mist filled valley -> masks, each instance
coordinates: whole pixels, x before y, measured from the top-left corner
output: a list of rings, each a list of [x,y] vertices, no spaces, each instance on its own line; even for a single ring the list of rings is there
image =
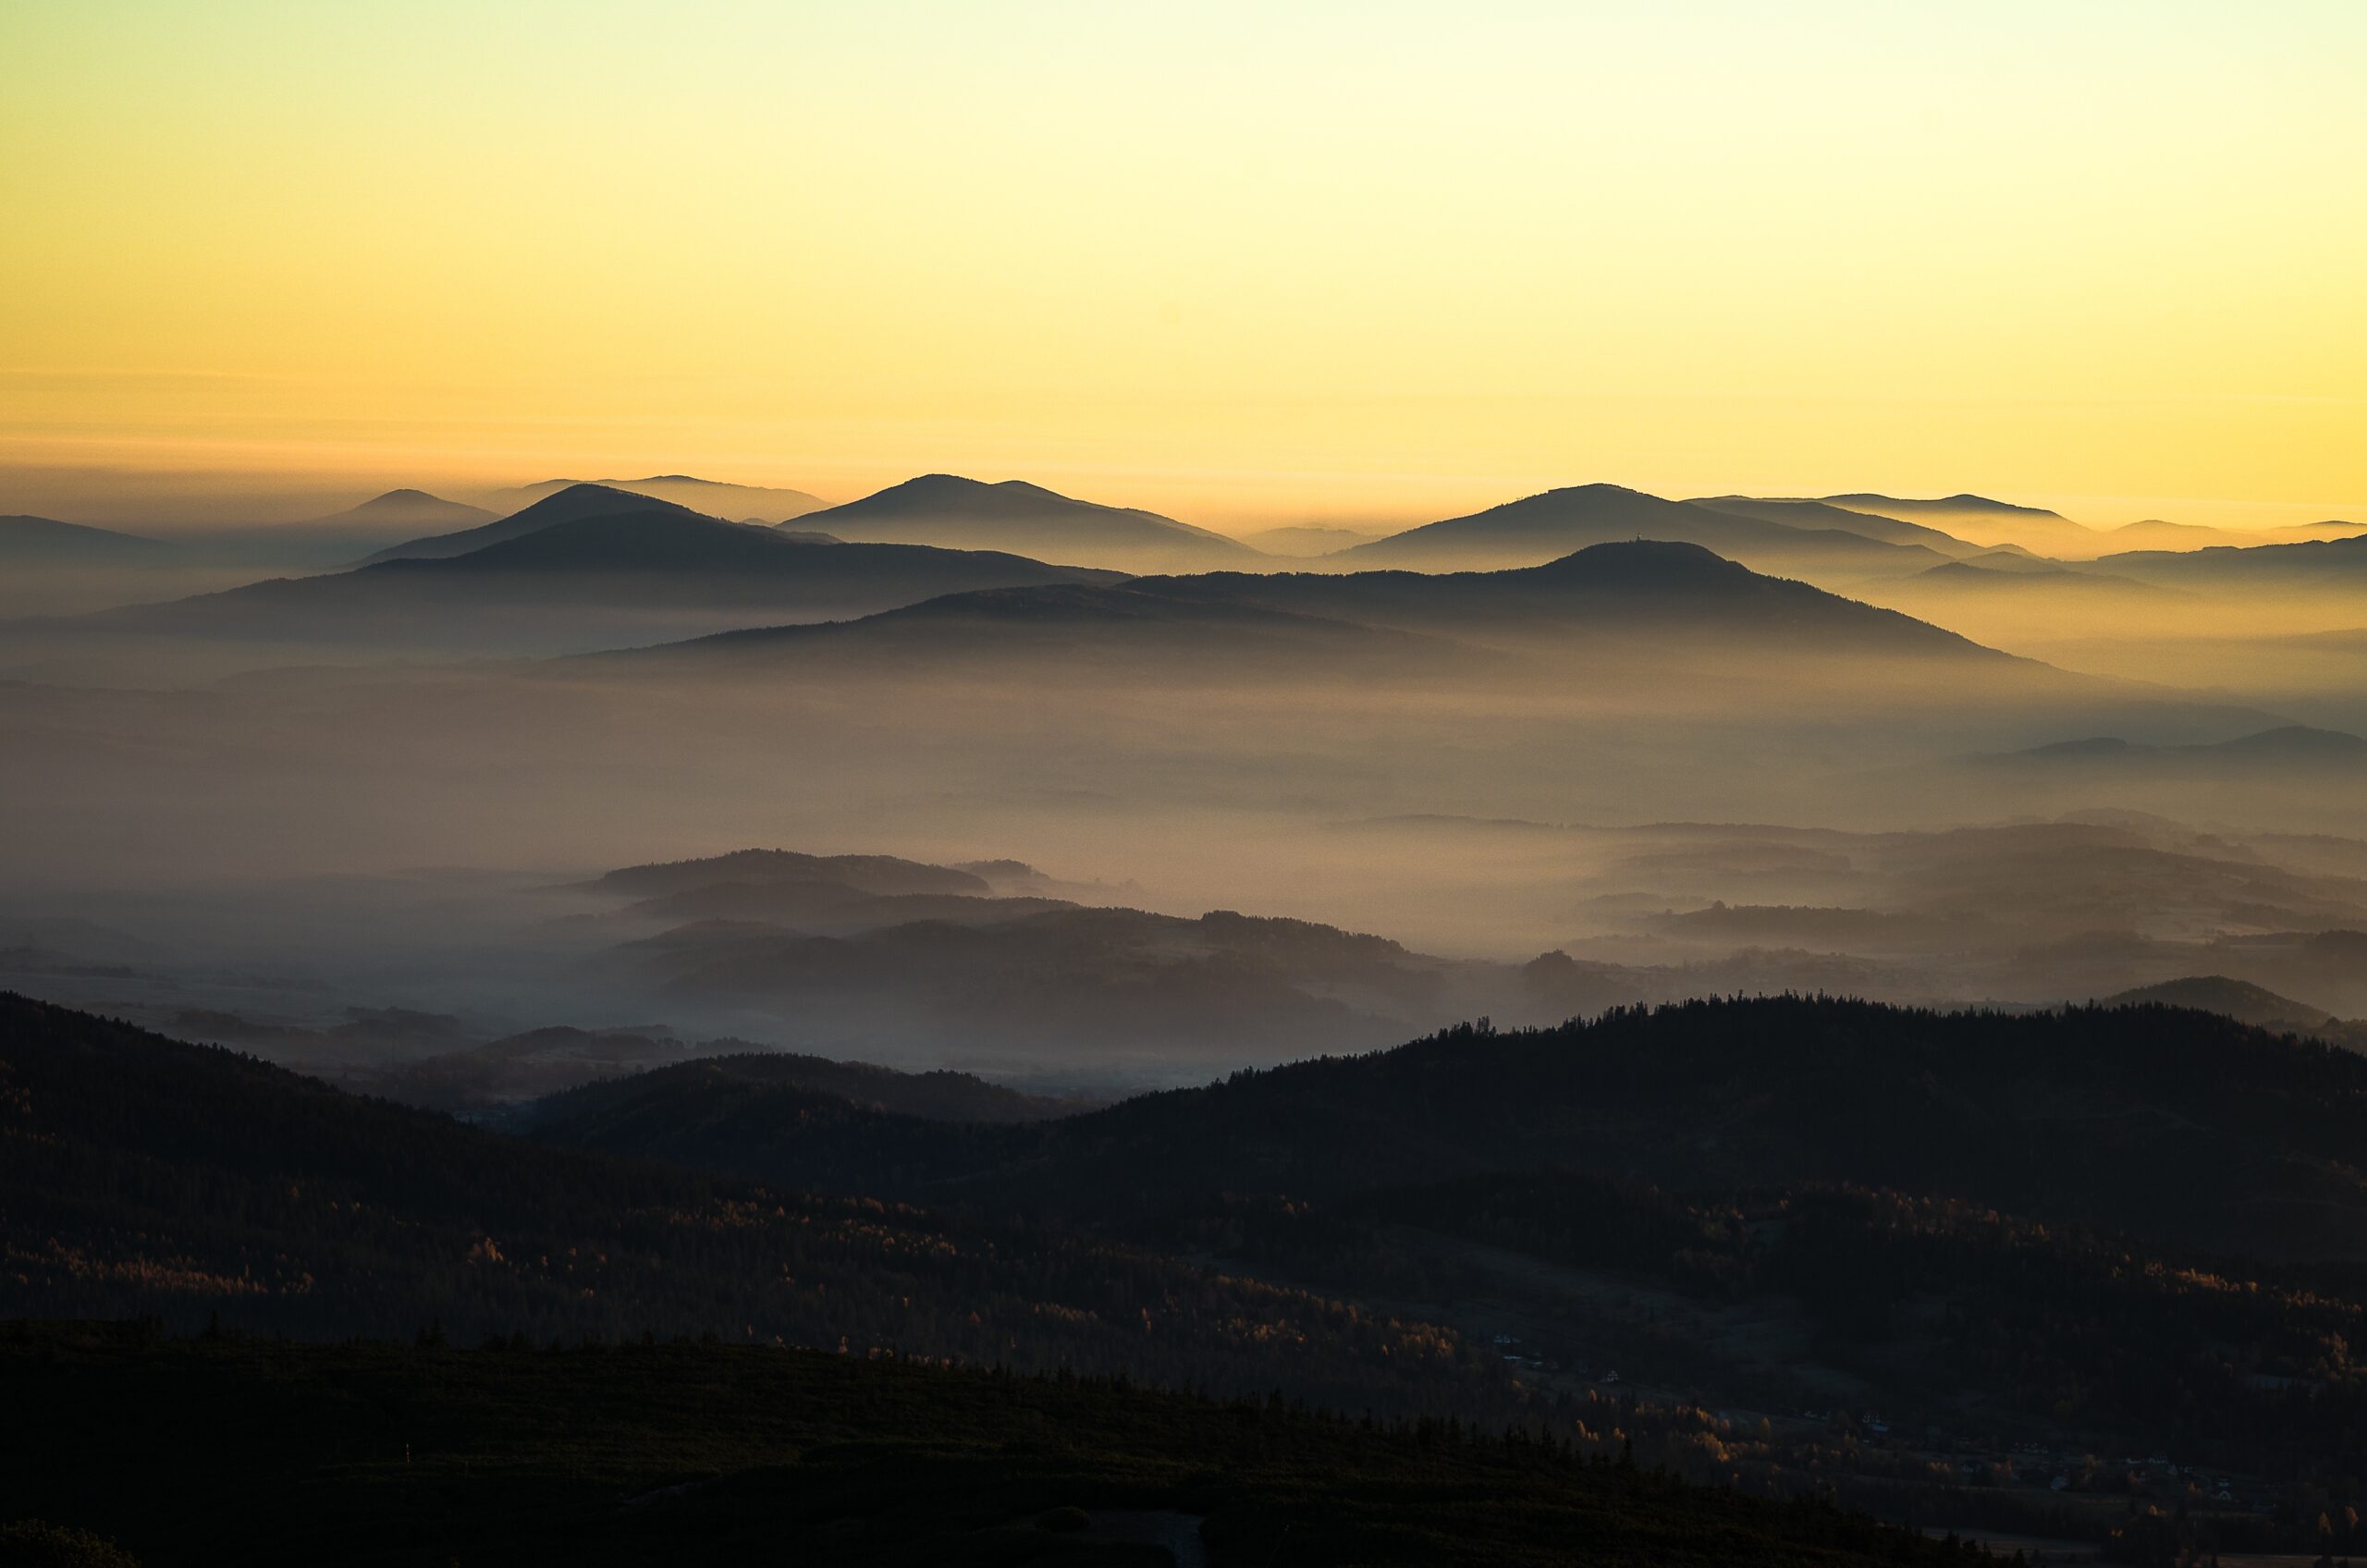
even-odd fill
[[[684,1493],[661,1536],[721,1543],[760,1519],[872,1556],[1049,1551],[1029,1511],[1081,1504],[1087,1530],[1256,1557],[1277,1507],[1429,1561],[1440,1545],[1343,1477],[1429,1463],[1429,1423],[1540,1443],[1577,1508],[1641,1462],[1678,1487],[1646,1507],[1675,1532],[1720,1489],[1944,1525],[2061,1557],[2314,1549],[2321,1512],[2361,1494],[2367,954],[2367,530],[2133,539],[1979,497],[1674,500],[1589,484],[1395,533],[1254,544],[1144,511],[939,474],[846,504],[685,480],[520,486],[497,511],[409,491],[278,533],[264,563],[200,531],[149,549],[12,524],[14,619],[0,626],[0,980],[7,987],[7,1314],[149,1324],[89,1337],[20,1327],[16,1376],[124,1390],[233,1376],[242,1356],[323,1395],[376,1378],[403,1422],[478,1423],[453,1455],[544,1444],[556,1391],[514,1430],[448,1406],[448,1343],[603,1345],[693,1335],[1022,1373],[1129,1379],[1204,1400],[1282,1397],[1398,1425],[1312,1463],[1335,1478],[1290,1502],[1208,1476],[1142,1434],[1187,1416],[1095,1401],[1137,1470],[1119,1477],[1081,1449],[1009,1475],[987,1444],[958,1462],[989,1501],[843,1518],[849,1479],[807,1465],[786,1494]],[[570,1497],[682,1467],[681,1439],[619,1362]],[[597,1540],[451,1472],[460,1513],[415,1538],[637,1560],[635,1527]],[[101,1520],[172,1561],[144,1507],[28,1455],[23,1506]],[[298,1366],[259,1334],[416,1341],[410,1363]],[[333,1488],[273,1550],[318,1551],[365,1505]],[[1828,1527],[1748,1511],[1723,1527],[1780,1558]],[[1542,1538],[1513,1514],[1448,1550],[1491,1562]],[[923,1383],[872,1442],[903,1443],[960,1385]],[[255,1447],[223,1497],[293,1473]],[[783,514],[730,519],[693,504],[724,493]]]
[[[2337,1568],[2367,1560],[2367,7],[2349,3],[1258,4],[135,4],[0,8],[0,1568],[772,1564],[916,1568]]]

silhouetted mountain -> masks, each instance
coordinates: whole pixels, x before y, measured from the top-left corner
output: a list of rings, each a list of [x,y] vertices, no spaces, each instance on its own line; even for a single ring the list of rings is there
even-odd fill
[[[178,554],[174,545],[156,539],[34,516],[0,516],[0,564],[14,568],[110,567],[143,567],[167,564]]]
[[[2261,533],[2174,522],[2158,519],[2146,519],[2102,531],[2106,550],[2114,553],[2161,550],[2189,550],[2211,546],[2241,547],[2272,541]]]
[[[1840,1000],[1770,999],[1688,1003],[1551,1029],[1499,1034],[1464,1027],[1378,1055],[1305,1061],[1023,1130],[978,1131],[906,1172],[899,1194],[1010,1203],[1082,1218],[1145,1219],[1184,1209],[1213,1191],[1323,1200],[1389,1186],[1551,1167],[1689,1190],[1830,1182],[1946,1194],[2015,1212],[2260,1256],[2341,1256],[2367,1252],[2367,1182],[2353,1160],[2367,1133],[2367,1058],[2264,1034],[2214,1015],[2152,1008],[2018,1015],[1920,1012]],[[761,1150],[717,1142],[693,1157],[684,1142],[668,1145],[715,1169],[767,1180],[828,1182],[801,1166],[797,1140],[775,1127]],[[604,1125],[587,1145],[627,1154],[668,1124],[653,1116],[626,1135]],[[689,1125],[711,1125],[723,1109],[702,1093],[678,1109]],[[544,1135],[571,1141],[564,1120]]]
[[[1392,531],[1385,529],[1359,529],[1323,525],[1289,525],[1264,530],[1243,536],[1242,542],[1266,554],[1286,557],[1306,558],[1335,553],[1373,540]]]
[[[1048,586],[960,593],[851,621],[756,629],[613,655],[652,669],[686,663],[757,669],[905,678],[949,663],[968,674],[997,665],[1023,664],[1044,675],[1083,681],[1192,682],[1208,679],[1282,680],[1350,670],[1444,680],[1470,674],[1488,660],[1477,651],[1434,639],[1214,597],[1202,600],[1137,592],[1123,583],[1109,587]]]
[[[1828,503],[1850,509],[1868,509],[1890,517],[1926,515],[1987,515],[2022,519],[2053,519],[2058,521],[2070,521],[2060,514],[2047,509],[2011,504],[1968,493],[1937,498],[1907,498],[1873,493],[1852,493],[1821,497]]]
[[[2111,1007],[2153,1005],[2214,1013],[2253,1026],[2278,1032],[2312,1033],[2333,1016],[2326,1010],[2303,1004],[2251,983],[2216,975],[2182,978],[2130,989],[2101,999],[2098,1005]]]
[[[2271,533],[2307,534],[2336,538],[2352,537],[2367,533],[2367,523],[2336,520],[2326,520],[2307,523],[2292,525],[2280,529],[2271,530]]]
[[[1769,498],[1726,496],[1693,498],[1685,504],[1756,519],[1802,530],[1839,531],[1886,543],[1922,545],[1946,557],[1964,557],[1978,554],[1983,547],[1968,544],[1937,528],[1804,498]]]
[[[1821,497],[1825,502],[1844,508],[1944,528],[1956,537],[1986,546],[2018,545],[2048,553],[2084,557],[2109,547],[2103,534],[2049,509],[2019,506],[1969,494],[1936,498],[1907,498],[1870,493],[1857,493]]]
[[[379,551],[360,564],[371,565],[388,560],[444,558],[464,555],[562,523],[616,515],[664,516],[718,521],[686,508],[599,484],[575,484],[552,493],[507,516],[484,524],[414,539]]]
[[[1186,570],[1254,562],[1260,553],[1232,538],[1151,512],[1081,501],[1019,480],[988,484],[947,473],[917,477],[855,501],[809,515],[803,522],[847,539],[1014,551],[1052,559],[1140,570]]]
[[[1643,542],[1596,545],[1541,566],[1490,572],[1216,573],[1137,579],[1110,587],[1034,589],[954,595],[852,623],[758,630],[631,655],[639,658],[870,661],[1055,659],[1080,680],[1122,668],[1088,660],[1131,657],[1128,673],[1184,679],[1238,668],[1277,679],[1346,666],[1442,677],[1478,671],[1507,651],[1585,649],[1590,655],[1657,658],[1671,666],[1748,648],[1762,655],[1820,656],[1860,654],[2014,662],[1941,629],[1790,581],[1761,576],[1696,545]]]
[[[588,888],[644,898],[689,891],[724,882],[752,885],[773,883],[825,884],[871,895],[945,894],[986,896],[993,889],[973,872],[885,855],[816,855],[779,849],[747,849],[699,859],[631,866],[613,870],[585,885]]]
[[[1883,543],[1853,532],[1800,528],[1598,483],[1551,491],[1466,516],[1431,523],[1339,553],[1336,561],[1354,570],[1404,566],[1423,570],[1466,570],[1537,565],[1593,545],[1613,542],[1647,541],[1696,545],[1759,569],[1824,570],[1836,572],[1905,574],[1947,558],[1923,546]]]
[[[747,1051],[701,1058],[572,1089],[545,1101],[535,1111],[537,1121],[597,1121],[609,1126],[629,1122],[649,1105],[662,1117],[684,1096],[698,1096],[719,1085],[730,1099],[741,1129],[755,1129],[794,1120],[818,1094],[877,1111],[931,1121],[1008,1123],[1041,1121],[1092,1108],[1020,1092],[964,1073],[941,1070],[912,1073],[869,1064],[784,1052]],[[730,1140],[736,1133],[717,1128],[717,1135]]]
[[[2255,772],[2274,776],[2288,776],[2295,771],[2367,772],[2367,739],[2346,732],[2295,725],[2275,728],[2224,741],[2184,745],[2148,745],[2107,736],[2055,742],[2015,753],[1975,759],[1989,766],[2021,768],[2083,768],[2128,775],[2165,777]]]
[[[716,516],[751,518],[772,525],[823,508],[825,503],[812,495],[795,489],[734,484],[677,473],[636,479],[606,479],[591,481],[554,479],[497,493],[494,498],[508,503],[504,510],[513,510],[573,486],[589,484],[632,493]]]
[[[1506,978],[1501,966],[1433,959],[1385,939],[1318,924],[1215,912],[1192,919],[1128,909],[1072,906],[1028,899],[967,900],[968,909],[921,908],[933,895],[885,899],[784,927],[748,915],[798,919],[803,911],[767,900],[813,892],[807,885],[779,884],[769,890],[726,883],[628,911],[637,917],[689,918],[694,923],[620,945],[597,961],[602,983],[614,988],[636,982],[651,1005],[708,1012],[762,1011],[821,1037],[897,1042],[902,1053],[979,1061],[1018,1060],[1134,1075],[1217,1070],[1307,1049],[1364,1049],[1488,1005],[1489,986]]]
[[[1377,1324],[1337,1305],[1109,1243],[992,1221],[963,1223],[865,1199],[827,1200],[571,1152],[471,1129],[435,1113],[359,1097],[251,1060],[0,992],[0,1208],[9,1219],[9,1268],[0,1271],[0,1318],[155,1316],[186,1331],[205,1325],[325,1339],[519,1336],[521,1342],[707,1333],[752,1342],[1131,1376],[1234,1393],[1276,1387],[1338,1407],[1515,1412],[1520,1397],[1502,1373],[1427,1325]],[[956,1132],[948,1124],[889,1116],[838,1095],[808,1090],[799,1114],[815,1133],[860,1141],[862,1128]],[[923,1084],[912,1095],[1001,1103],[992,1093]],[[788,1092],[760,1067],[739,1082],[758,1095]]]
[[[662,643],[745,624],[863,616],[953,593],[1024,584],[1115,582],[1119,574],[1051,566],[1013,556],[905,545],[805,543],[779,532],[667,509],[539,520],[533,528],[450,557],[398,557],[341,573],[267,582],[213,594],[89,616],[78,624],[103,631],[473,653],[567,653],[623,644]],[[583,504],[605,508],[615,491],[584,496],[579,488],[538,505],[558,510]],[[471,533],[509,529],[518,518]]]
[[[2071,569],[2051,560],[2017,551],[1993,550],[1969,556],[1919,574],[1919,580],[1953,581],[1981,576],[2063,577],[2075,575]],[[2079,573],[2086,581],[2096,581],[2099,573]]]
[[[2342,538],[2309,540],[2301,543],[2207,547],[2194,550],[2123,552],[2099,557],[2098,568],[2146,582],[2202,591],[2277,593],[2297,590],[2352,594],[2367,578],[2367,533]]]
[[[403,488],[384,493],[346,510],[317,518],[299,526],[314,530],[371,533],[383,537],[415,531],[440,534],[495,521],[498,515],[484,508],[448,500],[416,489]]]
[[[1672,657],[1694,647],[1749,645],[1764,652],[1825,653],[1867,652],[1999,659],[2004,657],[1947,631],[1793,581],[1766,576],[1692,544],[1638,541],[1592,545],[1539,566],[1486,572],[1212,573],[1194,577],[1138,579],[1117,592],[1184,602],[1231,602],[1441,636],[1518,642],[1578,634],[1626,641],[1648,637],[1662,638]]]

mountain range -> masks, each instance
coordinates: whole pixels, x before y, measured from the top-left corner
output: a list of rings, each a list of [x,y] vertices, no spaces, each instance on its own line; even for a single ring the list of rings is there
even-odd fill
[[[0,516],[0,564],[18,570],[91,567],[143,567],[166,564],[177,552],[169,543],[148,537],[35,516]]]
[[[1320,668],[1363,665],[1411,674],[1466,674],[1508,654],[1550,650],[1659,656],[1672,668],[1745,646],[1764,656],[1934,658],[2008,666],[2016,661],[1938,628],[1790,581],[1763,576],[1698,545],[1657,541],[1594,545],[1542,565],[1493,571],[1222,572],[1141,578],[1105,586],[1010,590],[950,595],[856,621],[735,632],[633,656],[803,665],[822,658],[908,668],[915,661],[1059,660],[1078,680],[1117,668],[1098,661],[1125,655],[1130,670],[1192,654],[1193,663],[1165,667],[1181,677],[1240,667],[1282,680]]]
[[[576,486],[496,522],[399,546],[362,568],[313,577],[275,580],[176,602],[109,611],[80,623],[104,631],[437,651],[553,653],[673,639],[756,622],[865,615],[951,593],[1021,585],[1113,583],[1116,574],[1049,565],[1010,555],[919,546],[845,544],[710,518],[668,504],[598,486]]]
[[[1674,501],[1611,484],[1597,484],[1553,490],[1466,516],[1434,522],[1340,552],[1329,559],[1347,570],[1399,568],[1430,570],[1474,570],[1538,565],[1594,545],[1636,540],[1699,545],[1763,570],[1809,570],[1856,575],[1906,574],[1949,558],[1926,545],[1895,543],[1830,527],[1804,527],[1695,503]]]
[[[552,495],[587,484],[634,494],[706,514],[772,524],[785,521],[825,508],[821,499],[800,490],[721,483],[682,474],[665,474],[638,479],[552,479],[484,496],[503,514],[513,512]]]
[[[952,548],[1001,550],[1130,571],[1190,570],[1251,564],[1262,558],[1257,551],[1232,538],[1152,512],[1081,501],[1020,480],[988,483],[949,474],[919,476],[852,502],[812,512],[799,521],[849,540],[926,545]]]

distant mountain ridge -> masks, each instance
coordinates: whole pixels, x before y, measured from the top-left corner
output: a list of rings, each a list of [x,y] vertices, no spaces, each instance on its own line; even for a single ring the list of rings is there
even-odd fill
[[[177,554],[175,545],[159,539],[36,516],[0,516],[0,564],[14,566],[129,566],[162,564]]]
[[[736,484],[677,473],[654,475],[640,479],[553,479],[497,493],[485,498],[507,504],[505,509],[513,510],[583,483],[632,493],[716,516],[754,519],[767,524],[783,522],[826,507],[824,500],[797,489]]]
[[[1595,545],[1640,541],[1697,545],[1762,570],[1821,569],[1843,573],[1901,575],[1949,558],[1926,545],[1877,540],[1861,532],[1801,527],[1695,503],[1674,501],[1614,484],[1590,484],[1547,491],[1475,513],[1433,522],[1337,553],[1328,560],[1346,570],[1397,567],[1438,570],[1481,570],[1539,565]]]
[[[2288,724],[2222,741],[2182,745],[2146,745],[2108,735],[2050,743],[2016,753],[1989,755],[1975,760],[1993,767],[2080,767],[2128,773],[2163,773],[2239,771],[2275,773],[2292,768],[2367,770],[2367,739],[2349,732]]]
[[[450,558],[523,536],[552,526],[597,517],[629,514],[721,521],[687,508],[602,484],[575,484],[551,493],[509,515],[478,525],[415,539],[377,551],[359,564],[368,566],[390,560]]]
[[[300,526],[321,530],[349,530],[376,533],[381,537],[396,530],[431,530],[440,533],[468,528],[493,521],[499,515],[484,508],[446,499],[414,488],[398,488],[379,495],[345,510],[313,519]]]
[[[1131,570],[1201,569],[1220,565],[1245,565],[1262,558],[1259,552],[1233,538],[1147,510],[1084,501],[1019,480],[990,483],[938,472],[919,476],[852,502],[807,515],[801,521],[849,540],[932,545],[945,547],[1001,549]]]

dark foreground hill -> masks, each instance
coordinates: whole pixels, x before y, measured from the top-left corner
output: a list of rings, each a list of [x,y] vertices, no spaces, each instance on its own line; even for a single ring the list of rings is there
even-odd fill
[[[309,1337],[410,1337],[433,1325],[468,1344],[490,1334],[619,1340],[682,1334],[1041,1369],[1064,1367],[1236,1392],[1281,1387],[1335,1408],[1512,1414],[1524,1404],[1509,1379],[1450,1334],[1185,1265],[1140,1249],[988,1220],[961,1222],[867,1198],[816,1198],[638,1162],[573,1153],[471,1129],[439,1115],[355,1096],[251,1060],[0,993],[0,1213],[7,1217],[0,1317],[154,1316],[183,1330],[208,1323]],[[806,1092],[802,1111],[816,1121],[855,1126],[882,1116],[842,1096]]]
[[[153,1568],[180,1563],[795,1563],[1158,1568],[1158,1564],[1595,1565],[1599,1568],[1968,1567],[1986,1561],[1968,1546],[1922,1538],[1816,1503],[1782,1504],[1677,1485],[1615,1463],[1615,1444],[1579,1441],[1568,1421],[1507,1439],[1439,1423],[1384,1428],[1256,1401],[1220,1403],[1073,1378],[1035,1379],[810,1353],[689,1343],[568,1349],[292,1345],[232,1338],[169,1341],[128,1327],[18,1325],[0,1337],[0,1375],[18,1410],[0,1452],[0,1523],[27,1516],[109,1537]]]
[[[1030,1128],[975,1130],[907,1170],[901,1194],[987,1200],[1102,1221],[1150,1219],[1219,1190],[1326,1199],[1382,1186],[1547,1167],[1694,1191],[1830,1182],[1944,1194],[2014,1212],[2252,1256],[2367,1258],[2367,1058],[2198,1012],[2154,1007],[2032,1014],[1939,1013],[1837,1000],[1772,998],[1616,1011],[1595,1022],[1507,1033],[1466,1026],[1383,1053],[1300,1062]],[[704,1162],[751,1176],[831,1184],[788,1136],[754,1149],[709,1140]],[[668,1120],[645,1099],[635,1106],[632,1138],[596,1117],[553,1122],[551,1138],[627,1153]],[[673,1118],[704,1128],[719,1116],[715,1085],[687,1084]],[[607,1087],[660,1096],[672,1086],[663,1073]],[[674,1135],[667,1150],[687,1156],[691,1142]]]

